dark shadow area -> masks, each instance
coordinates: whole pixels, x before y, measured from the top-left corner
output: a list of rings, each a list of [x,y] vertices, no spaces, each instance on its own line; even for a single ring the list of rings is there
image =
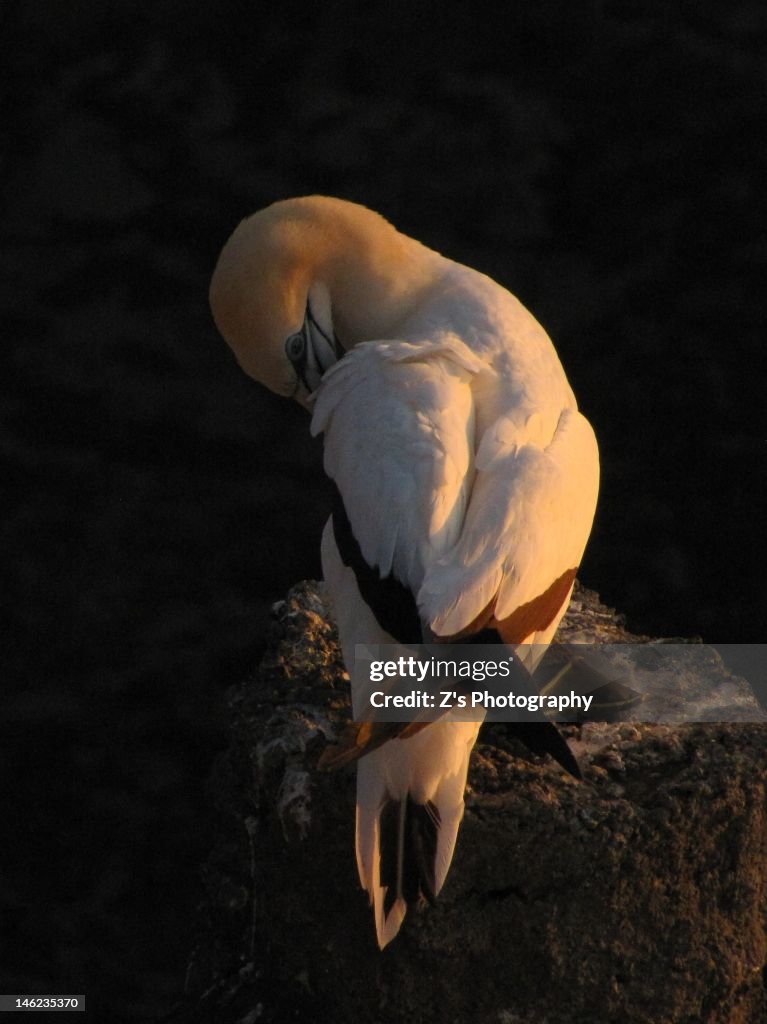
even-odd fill
[[[318,540],[328,506],[319,445],[308,438],[306,415],[265,394],[242,375],[210,322],[205,292],[216,254],[238,219],[279,197],[318,191],[364,202],[431,247],[491,274],[517,294],[549,330],[602,449],[603,485],[598,518],[581,576],[639,632],[745,643],[764,640],[765,376],[756,370],[764,343],[766,14],[757,0],[673,4],[657,14],[633,3],[511,5],[504,29],[464,6],[287,2],[274,9],[235,0],[197,9],[177,0],[70,4],[25,0],[0,7],[7,112],[0,124],[3,158],[0,445],[5,502],[2,529],[5,690],[0,745],[8,837],[0,861],[0,991],[86,991],[93,1011],[115,1020],[145,1018],[170,1006],[182,985],[201,862],[213,827],[203,785],[226,732],[224,690],[254,667],[270,603],[296,579],[319,574]]]

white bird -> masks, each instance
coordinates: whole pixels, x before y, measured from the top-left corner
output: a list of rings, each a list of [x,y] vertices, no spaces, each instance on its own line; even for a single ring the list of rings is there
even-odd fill
[[[575,576],[592,524],[598,488],[598,450],[592,428],[580,412],[553,345],[544,330],[512,294],[483,274],[446,258],[401,233],[371,209],[339,199],[313,196],[277,202],[240,223],[225,246],[213,275],[210,296],[215,322],[246,372],[278,394],[294,398],[312,411],[311,433],[324,435],[324,464],[337,489],[337,500],[322,537],[323,567],[353,688],[370,682],[355,675],[355,644],[484,639],[511,644],[549,644],[569,602]],[[360,881],[370,896],[381,949],[397,934],[408,907],[423,897],[433,901],[445,881],[462,816],[469,758],[480,724],[446,719],[430,724],[362,726],[329,763],[358,760],[356,852]],[[536,752],[547,750],[575,775],[578,766],[554,724],[520,727],[521,736]]]

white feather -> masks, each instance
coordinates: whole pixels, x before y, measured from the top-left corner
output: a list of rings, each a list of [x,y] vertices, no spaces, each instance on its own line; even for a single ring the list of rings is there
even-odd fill
[[[457,340],[449,338],[427,347],[389,341],[359,345],[325,375],[314,405],[312,433],[324,433],[325,469],[338,486],[364,558],[384,576],[393,572],[416,592],[422,580],[425,567],[454,544],[463,522],[467,493],[471,483],[474,434],[474,410],[470,380],[484,365]]]
[[[591,528],[598,486],[598,454],[592,428],[576,410],[563,409],[552,438],[545,447],[528,440],[523,430],[515,434],[504,421],[504,432],[492,433],[490,445],[482,440],[476,463],[477,471],[461,535],[454,548],[429,566],[417,599],[421,613],[437,634],[452,635],[474,620],[497,591],[496,617],[501,619],[541,594],[563,573],[578,566]]]

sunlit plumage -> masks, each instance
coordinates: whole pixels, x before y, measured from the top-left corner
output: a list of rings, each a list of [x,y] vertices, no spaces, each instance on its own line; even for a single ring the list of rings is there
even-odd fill
[[[322,536],[323,569],[335,609],[344,656],[355,687],[354,644],[467,638],[481,630],[494,630],[501,642],[547,644],[565,611],[592,522],[598,487],[598,456],[593,431],[580,413],[550,339],[531,315],[508,291],[478,272],[454,262],[403,235],[371,210],[335,198],[307,197],[274,204],[241,223],[221,253],[210,291],[215,320],[246,372],[279,394],[295,397],[312,411],[312,433],[323,433],[325,469],[337,487],[338,505]],[[408,906],[421,895],[434,899],[446,878],[462,814],[468,762],[479,724],[445,719],[407,736],[361,736],[336,758],[338,764],[356,758],[358,775],[356,846],[359,875],[374,907],[378,941],[382,947],[397,934]],[[421,837],[417,864],[408,864],[410,835]]]

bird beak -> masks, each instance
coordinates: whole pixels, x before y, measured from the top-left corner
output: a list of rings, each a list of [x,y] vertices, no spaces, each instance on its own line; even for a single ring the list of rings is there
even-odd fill
[[[305,341],[305,358],[297,371],[299,379],[299,386],[294,396],[301,404],[310,409],[318,387],[326,371],[338,361],[346,353],[331,330],[329,333],[319,324],[312,312],[311,305],[307,303],[307,309],[302,331]]]
[[[309,344],[309,348],[321,376],[344,355],[344,351],[333,331],[332,327],[328,330],[324,329],[317,320],[312,310],[311,303],[307,303],[307,307],[304,327],[305,335]]]

